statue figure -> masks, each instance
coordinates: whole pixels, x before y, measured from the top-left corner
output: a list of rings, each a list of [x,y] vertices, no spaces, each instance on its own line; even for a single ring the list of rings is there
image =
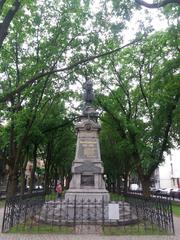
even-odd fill
[[[91,80],[87,80],[83,85],[83,89],[85,89],[84,96],[85,104],[89,106],[89,104],[90,106],[93,100],[94,100],[93,85],[92,81]]]
[[[84,93],[84,100],[85,102],[83,110],[83,115],[87,117],[96,122],[97,122],[98,113],[97,113],[95,109],[92,105],[93,99],[94,101],[93,85],[92,81],[90,80],[86,80],[86,81],[83,85],[83,89],[85,90]]]

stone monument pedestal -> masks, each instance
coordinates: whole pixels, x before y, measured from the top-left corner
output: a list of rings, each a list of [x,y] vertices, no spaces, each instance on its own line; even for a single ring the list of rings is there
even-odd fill
[[[57,225],[77,225],[75,226],[82,225],[95,225],[99,224],[116,225],[126,225],[131,224],[137,222],[137,218],[136,214],[132,213],[131,208],[129,203],[123,202],[116,202],[117,209],[116,210],[116,218],[109,218],[109,204],[104,204],[104,202],[90,201],[85,201],[84,202],[82,198],[81,201],[75,200],[71,202],[67,200],[55,201],[49,201],[45,202],[41,208],[40,213],[35,216],[37,221],[42,221],[40,222],[47,223]],[[113,202],[109,203],[112,204]]]
[[[77,142],[75,159],[72,165],[72,179],[70,183],[70,186],[65,195],[65,200],[73,201],[75,198],[79,200],[90,201],[103,201],[108,204],[109,200],[109,194],[105,187],[105,183],[103,177],[104,169],[102,165],[100,153],[99,138],[98,133],[99,135],[100,126],[97,121],[96,113],[92,107],[90,112],[88,112],[88,116],[92,117],[83,116],[80,122],[77,123],[75,127],[77,131]]]
[[[68,200],[73,201],[76,197],[77,201],[82,201],[82,200],[86,202],[89,201],[94,202],[92,201],[96,201],[98,202],[103,201],[107,204],[109,201],[109,195],[106,189],[105,191],[102,190],[92,190],[94,189],[85,190],[85,191],[81,189],[70,189],[72,190],[68,190],[65,195],[65,200]]]

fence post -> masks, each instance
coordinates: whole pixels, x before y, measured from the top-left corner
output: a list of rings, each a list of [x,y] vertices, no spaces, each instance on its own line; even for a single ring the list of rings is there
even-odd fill
[[[172,204],[171,199],[169,199],[170,211],[170,212],[171,226],[173,235],[175,235],[174,222],[173,217]]]
[[[10,213],[11,211],[10,216],[10,222],[9,226],[10,228],[13,227],[14,213],[14,206],[15,208],[14,202],[11,206]]]
[[[1,228],[2,233],[6,232],[4,231],[5,223],[5,219],[7,207],[7,201],[8,201],[6,198],[4,210],[3,217],[2,230]]]

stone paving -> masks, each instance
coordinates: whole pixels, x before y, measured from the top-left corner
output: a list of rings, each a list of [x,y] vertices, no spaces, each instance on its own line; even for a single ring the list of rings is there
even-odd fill
[[[175,228],[176,234],[175,236],[109,236],[90,234],[80,234],[72,235],[54,234],[14,234],[0,233],[0,240],[180,240],[180,218],[176,217],[174,217]],[[3,208],[0,208],[0,227],[2,224],[3,212]]]

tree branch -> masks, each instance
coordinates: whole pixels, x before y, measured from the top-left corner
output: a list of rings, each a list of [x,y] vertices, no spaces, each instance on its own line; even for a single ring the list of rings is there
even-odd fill
[[[175,103],[173,103],[169,112],[167,116],[167,121],[164,133],[164,136],[162,144],[161,149],[159,156],[159,162],[160,162],[163,156],[164,151],[166,150],[169,136],[170,131],[172,126],[173,120],[173,114],[176,109],[177,106],[180,98],[180,93],[178,93],[175,95],[174,102]]]
[[[120,100],[117,96],[117,94],[115,94],[113,90],[106,84],[106,82],[101,80],[101,82],[110,92],[114,98],[114,100],[115,98],[118,103],[121,109],[124,114],[125,116],[126,114],[126,110]]]
[[[145,59],[145,56],[143,56],[143,60],[141,61],[138,73],[139,75],[139,84],[142,96],[145,102],[145,104],[149,112],[149,115],[151,122],[153,118],[150,106],[149,105],[148,100],[146,96],[145,91],[143,87],[142,78],[142,72]]]
[[[19,0],[15,0],[13,3],[12,7],[11,8],[6,15],[2,23],[0,23],[0,48],[2,45],[4,40],[8,33],[8,29],[10,25],[10,24],[14,17],[16,13],[19,9],[20,8],[20,4]]]
[[[172,3],[176,4],[180,4],[180,0],[163,0],[157,3],[147,3],[146,1],[140,0],[135,0],[136,3],[146,7],[149,8],[158,8],[166,6],[168,4]]]
[[[6,0],[0,0],[0,10],[2,10],[4,3],[5,5]],[[0,13],[1,13],[1,12],[0,11]]]
[[[151,167],[148,172],[150,177],[153,171],[154,172],[157,167],[159,164],[163,159],[163,155],[167,148],[167,146],[169,138],[169,134],[170,134],[173,122],[173,114],[176,109],[178,105],[178,103],[180,99],[180,94],[179,92],[175,95],[174,102],[173,104],[172,104],[170,109],[167,115],[166,124],[164,131],[164,135],[162,140],[162,144],[158,155],[157,157],[157,161],[155,161],[153,162]]]
[[[117,126],[117,130],[120,134],[122,138],[127,139],[127,137],[123,126],[120,120],[120,118],[119,120],[117,116],[115,116],[115,115],[110,109],[107,105],[108,104],[104,104],[98,96],[96,96],[97,101],[104,111],[106,112],[116,125]]]
[[[62,123],[56,126],[54,126],[50,128],[45,129],[43,132],[44,133],[50,132],[56,130],[60,128],[64,128],[66,126],[70,125],[76,120],[80,117],[78,116],[76,117],[75,117],[71,119],[66,120]]]
[[[142,38],[138,38],[127,44],[123,45],[123,46],[107,52],[92,56],[86,58],[78,61],[69,65],[69,66],[59,69],[52,69],[49,71],[40,73],[36,75],[29,80],[25,82],[25,83],[9,93],[2,97],[0,97],[0,102],[4,102],[9,100],[16,94],[23,91],[24,90],[29,86],[33,84],[35,81],[39,80],[44,77],[50,74],[50,75],[55,73],[67,71],[72,69],[78,66],[79,65],[92,61],[96,59],[110,55],[120,51],[126,47],[127,47],[141,40],[142,40]]]
[[[117,78],[119,88],[120,87],[127,98],[128,103],[129,107],[128,111],[127,109],[127,114],[125,109],[124,107],[124,111],[123,111],[128,119],[130,118],[131,114],[131,102],[130,98],[129,91],[125,86],[125,85],[122,80],[120,72],[118,72],[114,63],[114,61],[112,61],[113,68],[116,76]]]

